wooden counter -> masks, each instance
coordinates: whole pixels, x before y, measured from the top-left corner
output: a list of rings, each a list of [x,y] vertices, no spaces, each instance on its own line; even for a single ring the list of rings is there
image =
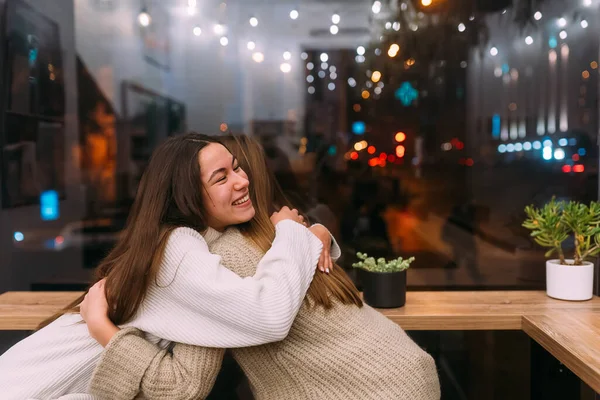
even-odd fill
[[[79,292],[7,292],[0,295],[0,330],[35,330],[39,324],[79,297],[83,293]]]
[[[381,310],[382,313],[406,330],[522,330],[522,316],[543,315],[560,311],[588,311],[600,313],[600,298],[596,297],[587,302],[569,302],[550,299],[543,291],[477,291],[475,292],[408,292],[406,305],[402,308]],[[81,292],[8,292],[0,295],[0,330],[33,330],[40,323],[81,295]]]
[[[600,313],[580,311],[572,312],[556,312],[545,315],[527,315],[523,317],[523,330],[550,353],[598,393],[600,393]]]
[[[600,393],[600,298],[596,297],[589,301],[581,302],[570,302],[551,299],[542,291],[479,291],[475,292],[408,292],[406,304],[404,308],[379,310],[385,315],[406,330],[522,330],[546,349],[596,391]],[[82,292],[8,292],[0,295],[0,330],[34,330],[43,321],[80,296]]]
[[[406,330],[522,330],[522,316],[527,315],[541,315],[561,311],[587,311],[600,312],[600,298],[596,297],[586,302],[569,302],[557,300],[550,298],[542,291],[485,291],[463,292],[455,291],[451,292],[408,292],[406,304],[403,308],[395,309],[379,310],[385,315]]]

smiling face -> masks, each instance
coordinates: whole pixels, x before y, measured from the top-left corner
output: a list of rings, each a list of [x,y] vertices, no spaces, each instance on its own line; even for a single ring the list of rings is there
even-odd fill
[[[208,225],[214,229],[222,231],[229,226],[247,222],[254,217],[255,211],[249,195],[249,182],[247,174],[240,168],[238,162],[226,148],[220,144],[211,143],[199,152],[199,162],[203,187],[202,198],[206,210]]]

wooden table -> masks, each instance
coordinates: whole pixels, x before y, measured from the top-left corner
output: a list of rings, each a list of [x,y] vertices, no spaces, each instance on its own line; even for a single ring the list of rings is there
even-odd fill
[[[7,292],[0,295],[0,330],[35,330],[39,324],[69,304],[80,296],[83,292]]]
[[[380,310],[383,314],[407,330],[521,330],[523,326],[522,321],[524,316],[548,315],[560,312],[580,311],[600,313],[600,298],[596,297],[587,302],[569,302],[550,299],[543,291],[477,291],[475,292],[408,292],[406,305],[402,308]],[[0,295],[0,330],[31,330],[36,328],[38,324],[80,296],[82,292],[8,292]]]
[[[570,369],[597,392],[600,392],[600,298],[596,297],[589,301],[581,302],[568,302],[551,299],[542,291],[479,291],[475,292],[408,292],[406,304],[404,308],[380,310],[383,314],[406,330],[522,330]],[[0,330],[34,330],[43,321],[80,296],[82,292],[8,292],[0,295]]]
[[[527,315],[523,317],[523,331],[526,333],[566,366],[582,380],[598,393],[600,393],[600,313],[594,312],[577,311],[569,312],[560,311],[551,314],[543,315]]]

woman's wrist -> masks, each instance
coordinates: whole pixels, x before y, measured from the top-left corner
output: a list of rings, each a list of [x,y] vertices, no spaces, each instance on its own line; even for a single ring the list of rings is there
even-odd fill
[[[95,321],[92,324],[88,323],[88,327],[90,334],[98,343],[104,347],[108,346],[107,345],[115,334],[121,330],[115,325],[107,318],[102,318],[102,319]]]

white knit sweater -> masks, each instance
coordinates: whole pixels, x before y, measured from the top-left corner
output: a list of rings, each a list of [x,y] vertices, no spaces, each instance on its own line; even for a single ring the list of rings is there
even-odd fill
[[[178,228],[170,235],[157,279],[151,286],[143,303],[135,318],[124,326],[133,326],[149,333],[149,339],[164,346],[171,341],[201,346],[226,348],[250,346],[282,340],[289,331],[311,281],[323,244],[304,226],[289,220],[278,222],[273,246],[262,259],[254,277],[242,278],[221,265],[220,257],[210,253],[205,240],[198,232],[188,228]],[[63,315],[51,324],[18,343],[0,357],[0,397],[7,400],[36,399],[55,399],[68,394],[65,399],[86,399],[87,388],[97,361],[103,349],[89,334],[86,326],[78,314]]]

